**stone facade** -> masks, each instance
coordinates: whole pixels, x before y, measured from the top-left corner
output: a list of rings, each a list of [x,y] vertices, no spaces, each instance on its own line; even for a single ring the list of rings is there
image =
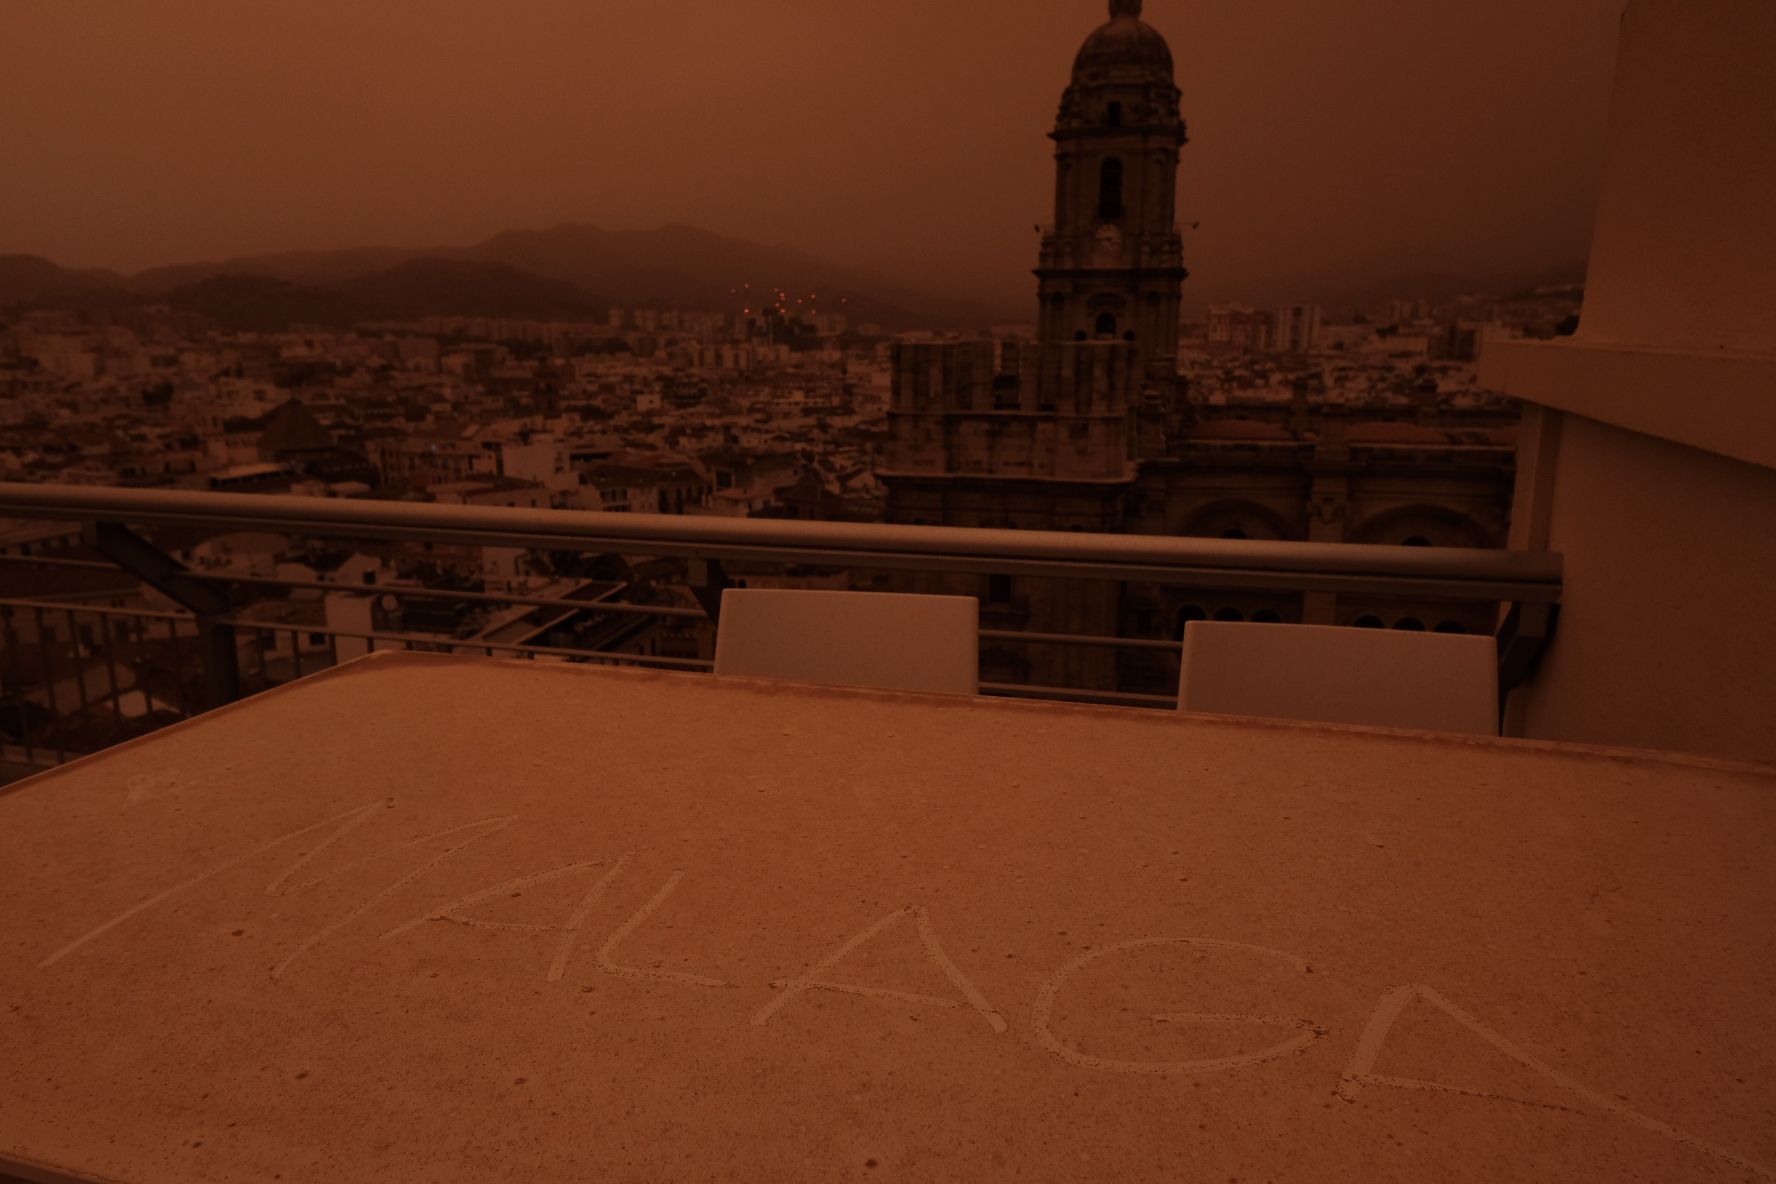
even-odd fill
[[[1034,346],[977,341],[906,341],[895,346],[889,439],[882,469],[890,522],[971,527],[1469,547],[1503,546],[1512,484],[1514,413],[1444,414],[1428,406],[1404,424],[1298,393],[1290,406],[1255,410],[1194,405],[1179,372],[1180,299],[1186,272],[1175,216],[1176,175],[1186,135],[1170,52],[1160,34],[1140,20],[1139,0],[1115,0],[1110,21],[1092,34],[1079,54],[1057,121],[1055,222],[1044,231],[1038,268],[1038,339]],[[1192,618],[1300,621],[1489,633],[1496,605],[1380,601],[1355,595],[1220,591],[1003,576],[895,576],[895,588],[981,597],[983,629],[1174,638]],[[1177,683],[1177,660],[1162,652],[1005,642],[983,653],[982,681],[1171,693]]]

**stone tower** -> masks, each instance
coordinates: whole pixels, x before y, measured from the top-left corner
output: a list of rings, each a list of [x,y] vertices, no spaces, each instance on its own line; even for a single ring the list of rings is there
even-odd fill
[[[1142,0],[1110,0],[1111,20],[1092,33],[1078,54],[1051,138],[1056,142],[1055,222],[1044,233],[1038,270],[1042,343],[1123,341],[1135,345],[1143,375],[1167,383],[1176,375],[1181,285],[1186,276],[1175,209],[1180,150],[1187,140],[1171,53],[1163,36],[1141,20]]]
[[[900,342],[895,348],[889,435],[878,476],[888,488],[888,521],[900,523],[1114,533],[1128,531],[1139,508],[1142,472],[1167,467],[1181,399],[1177,360],[1181,284],[1186,275],[1174,212],[1177,166],[1185,136],[1170,51],[1162,35],[1140,20],[1140,0],[1110,0],[1110,20],[1092,33],[1078,53],[1052,135],[1056,160],[1055,223],[1043,231],[1037,275],[1040,307],[1036,343],[998,347],[992,340]],[[1107,583],[1031,579],[953,577],[913,580],[911,590],[981,595],[984,624],[1040,631],[1113,634],[1117,628],[1118,590]],[[1002,657],[1014,675],[1051,683],[1108,685],[1110,652],[1076,648]]]
[[[1038,335],[1034,345],[996,350],[992,341],[904,342],[896,346],[888,447],[880,475],[888,485],[890,521],[1114,532],[1125,529],[1128,495],[1144,464],[1165,462],[1181,399],[1177,362],[1181,285],[1186,273],[1174,210],[1180,149],[1186,140],[1170,51],[1162,35],[1140,19],[1141,0],[1110,0],[1110,20],[1093,32],[1077,55],[1054,129],[1056,176],[1053,225],[1043,231],[1038,269]]]

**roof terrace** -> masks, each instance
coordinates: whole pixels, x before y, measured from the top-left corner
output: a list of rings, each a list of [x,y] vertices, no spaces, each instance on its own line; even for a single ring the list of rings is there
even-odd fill
[[[662,672],[380,653],[67,766],[0,794],[0,998],[7,1002],[0,1170],[37,1181],[501,1178],[1498,1180],[1529,1164],[1554,1179],[1776,1178],[1776,986],[1770,940],[1776,883],[1759,872],[1776,813],[1776,773],[1699,759],[959,696],[893,694]]]
[[[1499,552],[696,519],[0,485],[0,515],[79,524],[91,554],[10,559],[131,573],[171,608],[94,598],[5,602],[8,760],[59,766],[0,791],[0,1173],[39,1182],[625,1178],[1229,1180],[1776,1180],[1776,887],[1767,854],[1776,814],[1776,458],[1769,431],[1776,190],[1776,10],[1761,0],[1634,0],[1624,23],[1621,94],[1585,323],[1578,338],[1494,354],[1496,383],[1529,403],[1510,546]],[[719,615],[719,592],[740,567],[916,570],[1344,594],[1386,592],[1496,604],[1506,739],[1200,716],[1110,687],[984,686],[987,696],[898,694],[719,677],[660,639]],[[690,564],[691,601],[553,598],[445,587],[369,586],[187,567],[149,540],[200,529],[654,558]],[[592,614],[591,643],[502,642],[378,628],[385,598]],[[258,587],[310,593],[357,615],[281,625],[239,611]],[[983,629],[1004,644],[1164,652],[1169,639],[1040,635]],[[146,737],[57,726],[105,704],[178,704],[132,724]]]

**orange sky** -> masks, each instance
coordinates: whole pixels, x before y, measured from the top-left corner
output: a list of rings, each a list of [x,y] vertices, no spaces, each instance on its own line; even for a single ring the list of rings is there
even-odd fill
[[[1106,12],[1099,0],[483,0],[0,0],[1,251],[39,252],[67,265],[137,267],[283,248],[471,242],[508,228],[578,221],[623,228],[681,221],[875,267],[962,293],[1005,295],[1029,290],[1036,223],[1050,220],[1050,127],[1074,51]],[[1172,41],[1193,142],[1184,152],[1180,221],[1202,223],[1187,245],[1196,285],[1267,292],[1426,273],[1532,270],[1581,258],[1587,245],[1621,0],[1148,0],[1146,17]]]

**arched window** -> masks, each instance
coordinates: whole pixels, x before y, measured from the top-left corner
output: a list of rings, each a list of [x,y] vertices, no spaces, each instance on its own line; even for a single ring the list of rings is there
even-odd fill
[[[1381,629],[1385,627],[1383,622],[1378,617],[1371,615],[1366,615],[1358,618],[1354,623],[1354,627],[1369,629]]]
[[[1422,621],[1415,618],[1407,617],[1396,622],[1394,629],[1401,631],[1408,631],[1421,632],[1425,631],[1425,626]]]
[[[1423,536],[1413,536],[1404,540],[1403,546],[1414,547],[1429,547],[1433,546],[1432,541]]]
[[[1087,334],[1082,330],[1075,333],[1074,340],[1081,342],[1088,340]]]
[[[1096,334],[1100,337],[1114,337],[1117,330],[1117,319],[1113,314],[1103,313],[1096,320]]]
[[[1124,212],[1123,201],[1123,163],[1119,158],[1111,157],[1103,161],[1100,170],[1100,192],[1099,215],[1101,221],[1113,221],[1121,218]]]
[[[1105,120],[1108,127],[1115,128],[1121,127],[1123,122],[1123,108],[1121,102],[1110,102],[1107,107]]]
[[[1466,634],[1467,630],[1461,624],[1451,621],[1445,621],[1438,624],[1435,629],[1435,632],[1443,634]]]
[[[1235,623],[1244,621],[1244,616],[1238,609],[1227,607],[1216,612],[1215,621]]]
[[[1278,613],[1272,610],[1259,610],[1253,614],[1251,619],[1255,623],[1282,623],[1282,619]]]

